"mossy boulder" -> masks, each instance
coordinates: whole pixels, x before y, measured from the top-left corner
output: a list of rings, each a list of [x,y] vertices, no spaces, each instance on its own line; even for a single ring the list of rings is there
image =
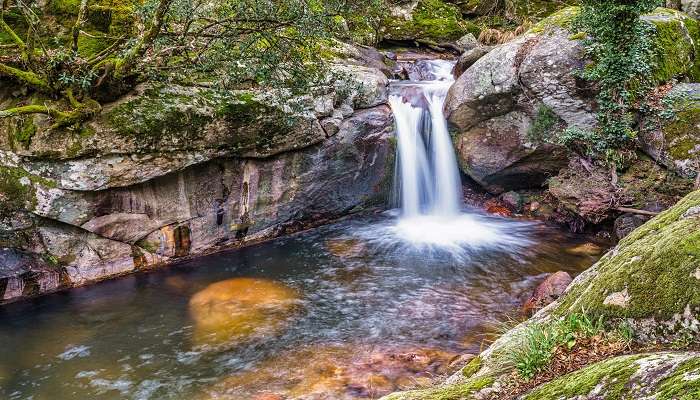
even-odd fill
[[[700,60],[698,56],[700,52],[700,23],[695,19],[679,11],[663,8],[658,8],[651,13],[641,18],[651,25],[653,58],[652,69],[652,78],[657,83],[664,83],[675,77],[686,76],[692,81],[700,80]],[[580,13],[580,7],[570,6],[558,11],[534,25],[527,33],[534,34],[550,33],[558,29],[563,29],[569,32],[568,40],[579,40],[587,38],[585,33],[576,31],[573,26],[574,21]]]
[[[676,85],[665,97],[662,102],[664,108],[659,115],[652,115],[647,120],[640,136],[640,143],[645,152],[658,162],[686,177],[692,178],[697,175],[700,163],[700,83]]]
[[[563,315],[584,310],[589,313],[611,318],[654,319],[658,321],[676,321],[680,324],[684,321],[694,321],[700,313],[700,219],[700,190],[689,194],[674,206],[635,230],[591,268],[574,280],[564,295],[551,309],[552,315]]]
[[[437,44],[455,41],[468,33],[478,36],[480,32],[479,27],[472,23],[463,19],[460,12],[454,5],[445,3],[440,0],[420,0],[416,3],[410,4],[404,8],[394,8],[391,15],[383,21],[382,35],[385,40],[404,41],[412,41]]]
[[[682,399],[694,399],[700,397],[700,353],[666,353],[657,353],[622,356],[602,361],[568,374],[538,387],[521,397],[524,400],[563,399],[636,399],[645,398],[661,400]]]
[[[664,8],[660,8],[642,18],[653,26],[653,39],[652,43],[654,52],[653,67],[653,77],[656,82],[663,83],[677,76],[686,75],[693,81],[700,79],[700,23],[695,19],[681,12]]]

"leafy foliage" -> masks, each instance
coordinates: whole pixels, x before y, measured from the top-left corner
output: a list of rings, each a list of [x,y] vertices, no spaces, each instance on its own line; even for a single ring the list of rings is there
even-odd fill
[[[96,100],[107,100],[127,91],[142,79],[213,84],[222,89],[260,87],[285,88],[289,94],[304,92],[327,76],[327,62],[334,38],[353,37],[351,29],[377,23],[381,0],[147,0],[143,3],[126,0],[105,3],[101,0],[66,0],[44,7],[38,2],[25,3],[19,0],[5,0],[0,9],[0,33],[12,43],[2,45],[8,52],[0,57],[0,77],[9,78],[42,94],[45,101],[0,111],[0,118],[42,113],[56,119],[56,127],[75,127],[102,108]],[[56,12],[58,24],[49,23],[51,12]],[[20,28],[26,31],[26,41],[16,34]],[[13,15],[12,26],[5,22],[5,15]],[[53,105],[45,105],[59,99],[65,100]],[[68,103],[72,110],[63,112]]]
[[[615,162],[616,152],[629,150],[636,135],[633,129],[634,117],[630,110],[634,103],[640,100],[651,87],[651,64],[653,53],[651,38],[652,29],[650,25],[641,20],[640,16],[651,11],[660,4],[658,0],[638,0],[626,1],[604,0],[583,0],[581,11],[574,24],[578,30],[587,32],[590,37],[585,43],[588,55],[594,60],[593,64],[587,66],[581,73],[583,78],[598,82],[600,89],[597,99],[598,105],[598,130],[588,139],[597,141],[591,149],[601,154],[609,161]]]
[[[560,119],[552,109],[542,104],[538,109],[534,120],[527,134],[528,140],[538,143],[545,142],[551,142],[554,131],[560,121]]]

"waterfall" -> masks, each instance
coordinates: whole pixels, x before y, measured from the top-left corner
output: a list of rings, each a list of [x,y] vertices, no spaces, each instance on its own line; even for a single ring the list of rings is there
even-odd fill
[[[402,218],[409,218],[424,216],[456,216],[460,214],[462,192],[457,163],[443,111],[444,104],[447,92],[453,81],[451,73],[452,63],[441,60],[427,62],[429,68],[428,75],[433,79],[426,81],[412,81],[396,85],[399,92],[391,94],[389,101],[396,121],[398,153],[395,187],[399,188],[398,192]]]
[[[510,221],[465,208],[457,160],[443,110],[448,91],[454,81],[451,72],[454,63],[442,60],[425,61],[421,60],[410,66],[409,81],[391,81],[389,101],[396,123],[397,152],[395,182],[395,203],[399,212],[392,210],[387,213],[392,219],[375,223],[357,230],[353,233],[384,252],[402,255],[410,254],[421,257],[447,257],[465,261],[485,250],[509,252],[520,251],[532,243],[526,233],[532,226],[528,223]]]

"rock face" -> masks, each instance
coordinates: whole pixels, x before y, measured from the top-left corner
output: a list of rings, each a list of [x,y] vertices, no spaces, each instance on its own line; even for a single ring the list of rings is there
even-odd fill
[[[565,129],[574,127],[587,132],[596,128],[596,86],[577,78],[577,72],[587,64],[582,38],[571,29],[571,22],[579,12],[578,7],[568,7],[536,24],[524,35],[510,42],[497,46],[471,64],[459,77],[447,96],[446,111],[462,171],[493,194],[516,190],[546,190],[556,209],[555,220],[567,220],[573,229],[580,229],[584,223],[598,224],[618,215],[615,208],[621,204],[650,210],[659,205],[669,206],[690,190],[690,183],[697,173],[696,132],[700,132],[697,119],[696,84],[680,84],[662,101],[671,108],[660,117],[656,115],[640,127],[640,146],[653,160],[640,156],[629,169],[613,173],[578,157],[570,150],[555,144]],[[677,11],[658,9],[643,19],[652,27],[655,58],[653,75],[658,84],[679,76],[695,79],[700,65],[695,54],[700,54],[697,21]],[[641,196],[642,185],[652,193]],[[472,59],[471,53],[464,53],[465,59]]]
[[[79,134],[51,132],[37,118],[35,134],[28,143],[10,142],[11,135],[0,137],[0,260],[0,299],[7,300],[98,280],[170,262],[175,259],[276,236],[310,222],[337,217],[362,208],[383,203],[393,171],[393,117],[386,103],[387,78],[375,68],[343,65],[338,67],[363,85],[348,85],[350,89],[330,88],[314,99],[299,99],[299,110],[268,102],[257,95],[239,93],[218,97],[208,89],[176,87],[140,87],[131,94],[109,106]]]

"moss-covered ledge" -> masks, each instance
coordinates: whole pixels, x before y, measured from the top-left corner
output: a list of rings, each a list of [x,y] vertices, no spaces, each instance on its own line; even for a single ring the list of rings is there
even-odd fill
[[[643,398],[661,400],[700,398],[700,353],[691,352],[685,353],[664,352],[658,353],[621,356],[596,363],[542,385],[520,398],[524,400],[586,399],[638,399]]]
[[[556,316],[584,310],[595,315],[617,318],[632,318],[636,319],[653,318],[659,320],[696,319],[700,310],[700,190],[688,195],[673,207],[643,225],[621,241],[617,246],[590,269],[575,279],[551,312]]]
[[[469,33],[479,36],[480,28],[476,25],[463,19],[457,7],[451,4],[447,4],[440,0],[419,0],[413,9],[403,10],[395,9],[393,13],[383,21],[382,34],[384,39],[400,41],[413,41],[438,44],[454,41]]]

